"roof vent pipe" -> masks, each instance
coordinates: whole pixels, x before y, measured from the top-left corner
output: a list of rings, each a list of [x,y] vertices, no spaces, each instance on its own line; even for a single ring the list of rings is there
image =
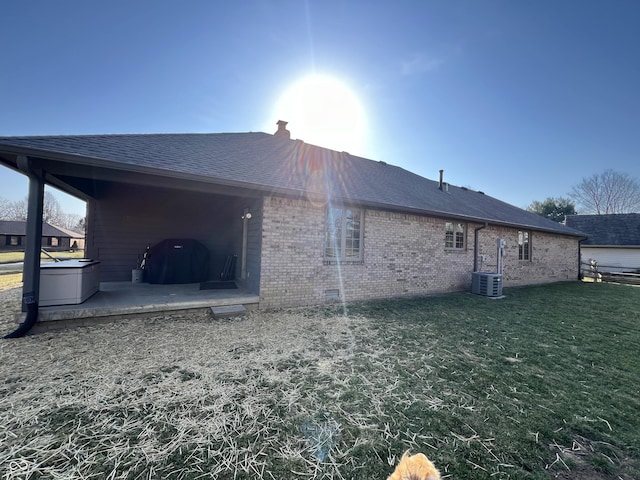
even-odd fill
[[[441,169],[439,171],[439,190],[443,190],[443,175],[444,171],[445,170]]]
[[[289,130],[286,129],[288,122],[280,120],[279,121],[275,123],[278,125],[278,130],[273,134],[276,136],[282,136],[288,138],[286,139],[290,139],[290,134]]]

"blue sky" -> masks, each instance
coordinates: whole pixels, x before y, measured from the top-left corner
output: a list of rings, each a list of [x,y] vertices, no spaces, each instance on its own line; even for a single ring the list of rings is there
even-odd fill
[[[365,118],[363,138],[351,153],[397,165],[436,181],[442,168],[447,182],[480,190],[521,208],[550,196],[564,196],[583,178],[610,168],[640,178],[640,3],[636,1],[549,0],[337,1],[329,0],[161,1],[9,1],[0,2],[2,61],[0,80],[0,135],[44,135],[55,134],[274,131],[282,113],[275,110],[279,98],[300,79],[314,73],[336,78],[351,90],[360,103]],[[27,195],[26,179],[0,166],[0,196],[14,201]],[[300,132],[289,118],[292,137],[314,143],[312,131]],[[66,213],[83,213],[78,204],[59,197]]]

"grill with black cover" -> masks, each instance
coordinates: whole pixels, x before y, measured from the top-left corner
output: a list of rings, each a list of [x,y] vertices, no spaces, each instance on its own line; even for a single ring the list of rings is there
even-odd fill
[[[209,253],[207,248],[199,242],[193,239],[166,239],[148,249],[145,268],[146,280],[152,284],[179,284],[203,282],[208,280],[209,268]]]

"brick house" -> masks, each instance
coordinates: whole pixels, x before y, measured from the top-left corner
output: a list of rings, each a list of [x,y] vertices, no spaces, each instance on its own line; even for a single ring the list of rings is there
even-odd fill
[[[24,250],[27,221],[0,220],[0,251],[19,251]],[[49,251],[61,251],[70,250],[73,239],[79,235],[69,231],[43,222],[42,225],[42,247]]]
[[[86,257],[101,261],[101,281],[127,281],[144,247],[167,238],[194,238],[210,250],[210,273],[215,278],[225,257],[237,254],[235,281],[260,297],[260,308],[317,304],[338,299],[353,300],[425,295],[443,292],[470,290],[472,271],[495,271],[498,262],[496,241],[501,238],[507,243],[502,261],[505,286],[578,279],[579,263],[578,243],[581,232],[525,211],[477,191],[444,183],[441,171],[440,181],[428,180],[399,167],[291,140],[282,121],[276,134],[252,133],[111,135],[19,137],[0,137],[0,163],[29,175],[34,192],[44,182],[87,201]]]

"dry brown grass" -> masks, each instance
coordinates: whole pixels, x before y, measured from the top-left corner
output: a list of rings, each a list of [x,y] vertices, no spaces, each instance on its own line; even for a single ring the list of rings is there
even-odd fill
[[[533,480],[593,478],[630,480],[640,473],[637,444],[640,365],[635,354],[640,344],[640,290],[635,287],[575,283],[513,290],[500,303],[470,294],[352,305],[346,318],[340,308],[318,308],[256,313],[221,321],[204,314],[139,319],[0,342],[0,478],[217,479],[384,479],[390,474],[404,451],[422,452],[432,459],[444,478]],[[8,325],[7,312],[18,310],[20,289],[0,291],[0,303],[9,306],[0,313],[0,324]]]
[[[12,330],[18,325],[14,317],[21,309],[22,279],[22,273],[18,274],[8,274],[0,275],[0,337]]]
[[[333,384],[348,383],[347,361],[354,356],[355,341],[371,334],[367,320],[299,311],[289,311],[267,314],[262,313],[224,321],[213,321],[208,315],[159,317],[34,336],[0,343],[2,357],[0,415],[0,465],[5,465],[4,478],[10,479],[41,475],[50,478],[83,478],[95,475],[105,478],[193,478],[204,475],[256,478],[284,478],[279,470],[297,469],[308,478],[341,478],[339,471],[345,462],[354,462],[348,451],[368,442],[365,434],[346,447],[337,440],[349,429],[377,431],[384,428],[373,419],[375,412],[344,412],[335,408]],[[11,306],[17,299],[19,289],[2,295]],[[321,383],[309,385],[311,377]]]

